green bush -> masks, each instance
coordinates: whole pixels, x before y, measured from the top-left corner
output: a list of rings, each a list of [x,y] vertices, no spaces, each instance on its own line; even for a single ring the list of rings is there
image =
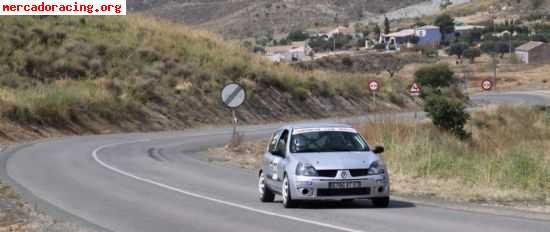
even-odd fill
[[[461,139],[465,139],[470,135],[464,130],[464,126],[469,119],[470,119],[470,115],[465,111],[465,106],[462,100],[455,98],[435,94],[431,94],[425,98],[424,110],[432,120],[433,123],[439,128],[450,132]]]
[[[444,64],[437,64],[439,65],[434,65],[418,69],[415,73],[415,79],[421,86],[425,87],[438,88],[442,88],[449,87],[458,81],[454,78],[454,74],[448,65]]]

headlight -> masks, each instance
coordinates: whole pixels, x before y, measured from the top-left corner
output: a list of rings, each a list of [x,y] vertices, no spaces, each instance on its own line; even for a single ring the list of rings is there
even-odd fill
[[[318,176],[318,174],[316,170],[311,164],[307,164],[299,163],[297,166],[296,171],[296,175],[299,176]]]
[[[381,161],[374,161],[371,165],[368,170],[368,175],[380,175],[385,173],[385,164]]]

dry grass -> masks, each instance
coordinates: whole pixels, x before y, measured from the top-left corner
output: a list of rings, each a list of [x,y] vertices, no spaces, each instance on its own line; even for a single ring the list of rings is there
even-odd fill
[[[44,232],[51,231],[68,232],[79,231],[83,232],[91,230],[82,228],[76,225],[59,221],[52,218],[39,211],[31,205],[20,200],[16,192],[8,186],[0,182],[0,232]]]
[[[380,124],[362,124],[358,126],[363,133],[369,136],[370,141],[385,144],[389,151],[383,155],[391,171],[394,190],[401,193],[427,195],[447,199],[462,201],[473,201],[506,203],[511,202],[535,202],[550,203],[550,152],[550,124],[548,118],[548,112],[524,108],[515,109],[503,107],[475,113],[468,128],[473,134],[471,141],[463,142],[434,128],[429,122],[419,123],[390,120]]]
[[[497,108],[493,107],[474,114],[471,123],[466,127],[474,135],[470,141],[460,141],[453,136],[438,130],[428,121],[419,122],[388,119],[381,123],[363,123],[355,125],[371,144],[385,144],[387,151],[383,155],[390,171],[393,191],[400,194],[439,198],[454,201],[486,202],[516,205],[535,204],[546,209],[550,202],[550,109],[511,108],[505,107]],[[259,168],[266,141],[256,143],[248,143],[233,149],[219,148],[210,152],[223,157],[223,161],[232,163],[247,168]]]

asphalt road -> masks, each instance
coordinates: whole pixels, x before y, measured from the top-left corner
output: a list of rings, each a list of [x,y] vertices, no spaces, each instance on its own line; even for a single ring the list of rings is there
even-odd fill
[[[220,166],[204,161],[197,152],[227,143],[231,133],[231,128],[205,128],[180,132],[174,132],[73,137],[42,141],[10,149],[2,155],[5,167],[4,174],[29,198],[33,198],[38,204],[54,214],[64,215],[96,230],[129,232],[152,231],[375,231],[542,231],[550,232],[550,220],[530,219],[520,216],[500,216],[496,214],[474,212],[394,200],[388,209],[374,209],[368,200],[346,205],[333,203],[309,204],[299,209],[283,209],[280,203],[260,203],[257,196],[256,181],[256,172]],[[550,99],[540,94],[512,93],[508,94],[493,94],[472,99],[482,102],[491,101],[518,104],[550,104]],[[265,138],[281,125],[270,124],[242,128],[248,139]],[[361,118],[368,119],[375,116]]]

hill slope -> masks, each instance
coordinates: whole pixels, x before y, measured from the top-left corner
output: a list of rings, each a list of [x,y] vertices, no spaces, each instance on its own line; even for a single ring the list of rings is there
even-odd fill
[[[251,36],[261,34],[287,32],[293,29],[302,29],[315,26],[333,26],[337,24],[360,20],[371,15],[377,15],[391,10],[395,10],[416,3],[423,2],[423,0],[348,0],[344,1],[324,0],[262,0],[258,1],[248,0],[195,0],[177,1],[155,0],[151,1],[137,0],[128,0],[128,6],[130,10],[170,19],[175,21],[210,29],[221,33],[227,37]]]
[[[240,48],[232,45],[207,32],[194,31],[180,25],[157,21],[141,16],[124,17],[0,17],[0,37],[5,43],[0,44],[0,68],[3,74],[0,79],[0,137],[7,140],[17,140],[21,137],[46,136],[62,134],[102,133],[116,131],[134,131],[178,129],[207,124],[230,124],[230,111],[221,105],[218,95],[221,87],[229,82],[237,82],[245,86],[248,92],[248,101],[238,112],[239,118],[247,124],[282,119],[324,117],[339,114],[357,114],[371,109],[366,77],[362,75],[340,74],[316,71],[298,71],[284,64],[275,65]],[[383,81],[385,88],[378,98],[380,103],[379,109],[398,108],[393,104],[388,103],[387,99],[404,106],[408,99],[400,95],[388,93],[393,89],[405,89],[399,81]]]

